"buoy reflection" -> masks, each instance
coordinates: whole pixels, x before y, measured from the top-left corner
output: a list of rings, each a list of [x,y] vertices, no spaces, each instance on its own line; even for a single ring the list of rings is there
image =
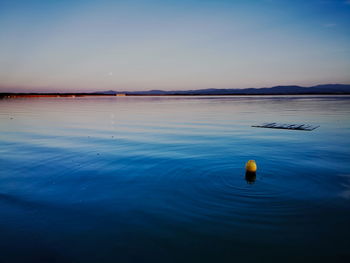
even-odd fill
[[[245,180],[246,180],[248,184],[253,184],[256,180],[256,172],[252,172],[246,171],[245,176]]]

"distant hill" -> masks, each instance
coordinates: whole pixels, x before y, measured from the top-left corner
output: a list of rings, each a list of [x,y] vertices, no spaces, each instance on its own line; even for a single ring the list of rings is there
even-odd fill
[[[350,84],[324,84],[315,86],[307,87],[291,85],[292,86],[277,86],[266,88],[258,88],[236,89],[209,89],[187,90],[164,91],[162,90],[136,91],[132,92],[128,91],[112,91],[114,90],[96,92],[93,94],[109,94],[111,95],[116,94],[139,95],[271,95],[308,94],[350,94]]]
[[[229,89],[209,89],[187,90],[182,90],[166,91],[160,90],[138,91],[115,91],[111,90],[105,91],[100,91],[92,93],[60,93],[56,92],[52,93],[14,93],[12,92],[0,93],[0,99],[9,97],[13,98],[14,97],[73,97],[97,95],[100,96],[112,96],[117,94],[126,95],[141,96],[146,95],[144,96],[179,95],[294,95],[315,94],[313,95],[322,94],[350,94],[350,84],[323,84],[325,85],[320,85],[308,87],[296,86],[277,86],[266,88]]]

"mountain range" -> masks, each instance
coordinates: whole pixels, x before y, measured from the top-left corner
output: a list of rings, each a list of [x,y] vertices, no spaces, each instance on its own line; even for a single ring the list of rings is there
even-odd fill
[[[298,86],[294,85],[286,86],[277,86],[266,88],[257,88],[235,89],[214,89],[216,88],[209,89],[187,90],[180,90],[168,91],[160,90],[138,91],[112,91],[114,90],[94,92],[94,94],[107,94],[111,95],[115,94],[138,95],[272,95],[313,94],[350,94],[350,84],[325,84],[308,87]]]

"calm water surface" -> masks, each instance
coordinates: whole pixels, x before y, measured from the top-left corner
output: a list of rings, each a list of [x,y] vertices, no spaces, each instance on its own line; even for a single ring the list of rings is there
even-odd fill
[[[350,96],[276,96],[272,97],[138,97],[5,99],[0,101],[0,262],[350,262]],[[321,126],[313,132],[254,128],[250,126],[263,122],[307,123]],[[250,159],[255,159],[259,168],[255,183],[248,184],[244,175],[244,163]]]

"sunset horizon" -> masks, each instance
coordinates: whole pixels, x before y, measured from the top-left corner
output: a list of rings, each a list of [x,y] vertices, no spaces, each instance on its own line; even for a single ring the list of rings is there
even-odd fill
[[[182,88],[164,89],[160,88],[146,89],[132,89],[126,90],[122,88],[101,89],[81,90],[76,90],[72,88],[64,90],[60,89],[44,89],[30,88],[13,88],[15,87],[7,88],[0,88],[0,93],[38,93],[42,94],[57,93],[84,93],[91,94],[95,93],[112,92],[130,93],[141,92],[139,93],[155,91],[166,92],[185,92],[207,90],[233,90],[237,91],[242,90],[242,91],[254,89],[255,90],[264,90],[279,87],[283,90],[284,88],[293,87],[299,87],[307,89],[315,87],[332,86],[342,86],[349,91],[346,93],[350,93],[350,82],[348,83],[320,83],[313,85],[306,85],[308,86],[291,84],[287,85],[277,85],[266,87],[258,87],[238,88],[222,87],[224,88],[216,87],[199,88],[191,89]]]
[[[128,91],[157,89],[168,90],[181,90],[211,88],[249,88],[270,87],[278,85],[291,85],[310,86],[329,83],[350,83],[350,22],[349,18],[350,2],[341,0],[329,1],[318,0],[302,1],[273,1],[269,0],[237,1],[222,0],[218,1],[155,1],[91,1],[26,1],[22,0],[10,1],[5,0],[0,2],[0,29],[2,33],[0,37],[0,92],[89,92],[114,89]]]

